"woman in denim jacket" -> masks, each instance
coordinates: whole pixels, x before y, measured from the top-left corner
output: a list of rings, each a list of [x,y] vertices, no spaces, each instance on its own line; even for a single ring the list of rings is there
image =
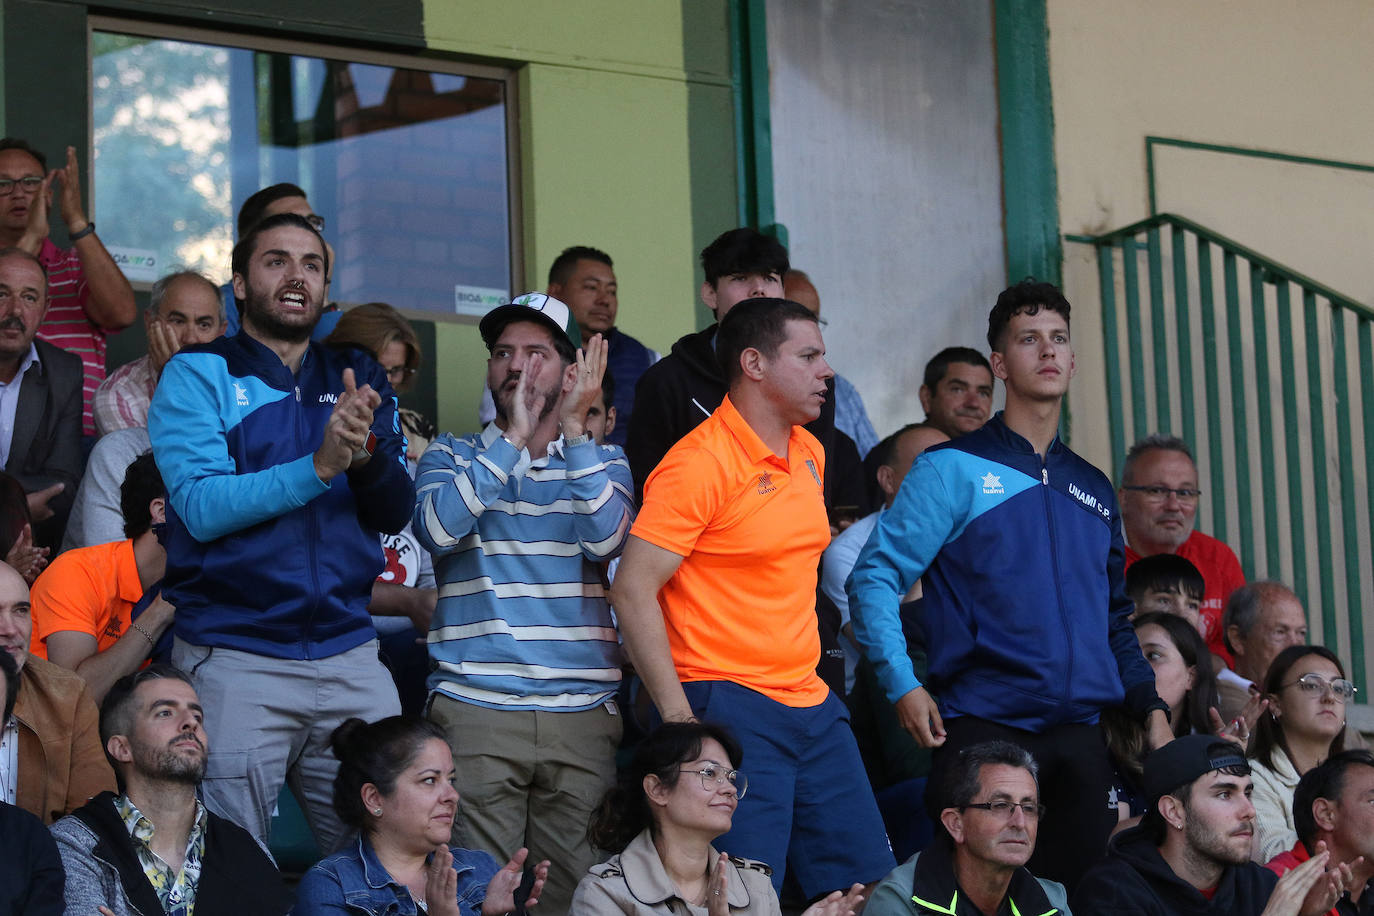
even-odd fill
[[[354,717],[343,722],[330,738],[341,767],[334,783],[334,806],[342,821],[360,831],[355,844],[322,860],[307,872],[299,886],[294,914],[394,914],[398,916],[500,916],[514,912],[527,850],[522,847],[503,868],[489,853],[448,846],[459,795],[452,785],[455,773],[451,752],[440,729],[423,718],[396,715],[369,725]],[[534,881],[523,907],[535,905],[550,866],[546,860],[534,867]]]

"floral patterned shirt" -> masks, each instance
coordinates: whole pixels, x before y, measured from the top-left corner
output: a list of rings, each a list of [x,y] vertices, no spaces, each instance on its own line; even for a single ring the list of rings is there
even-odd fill
[[[151,848],[154,826],[125,795],[117,795],[114,803],[133,840],[136,853],[145,875],[156,892],[164,912],[170,916],[193,916],[196,890],[201,872],[205,848],[206,810],[199,800],[196,801],[196,818],[187,843],[184,861],[179,871],[175,871],[160,858]]]

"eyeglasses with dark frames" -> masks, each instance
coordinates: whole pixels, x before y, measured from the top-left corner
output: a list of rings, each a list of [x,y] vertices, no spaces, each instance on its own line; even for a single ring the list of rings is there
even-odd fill
[[[1123,490],[1143,493],[1146,499],[1152,502],[1163,503],[1171,494],[1183,504],[1196,503],[1202,491],[1198,489],[1182,488],[1173,488],[1155,485],[1131,485],[1122,487]]]
[[[990,812],[1003,819],[1009,821],[1014,815],[1016,809],[1020,810],[1027,820],[1034,821],[1039,820],[1045,814],[1045,805],[1033,803],[1017,803],[1006,800],[999,800],[994,802],[970,803],[959,807],[959,810],[972,808]]]

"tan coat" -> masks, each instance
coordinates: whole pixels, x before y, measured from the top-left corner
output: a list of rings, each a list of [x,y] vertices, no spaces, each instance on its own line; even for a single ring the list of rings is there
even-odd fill
[[[666,874],[649,832],[645,830],[632,841],[623,852],[605,863],[592,867],[576,888],[569,916],[705,916],[707,907],[690,905],[679,896],[677,887]],[[730,913],[752,916],[780,916],[780,906],[771,882],[771,869],[761,863],[731,856],[732,873],[729,878],[727,897]],[[715,861],[719,854],[713,847],[710,852],[710,861]]]
[[[91,796],[116,788],[114,775],[105,757],[98,732],[98,712],[84,680],[75,673],[30,655],[22,670],[14,713],[18,728],[16,805],[41,818],[46,825],[85,804]]]

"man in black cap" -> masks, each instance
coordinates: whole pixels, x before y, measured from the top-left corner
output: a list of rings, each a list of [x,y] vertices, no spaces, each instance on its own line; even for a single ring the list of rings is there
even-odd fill
[[[591,403],[599,400],[608,347],[599,333],[578,350],[579,333],[564,302],[533,292],[488,312],[479,327],[489,351],[488,382],[496,400],[497,418],[478,434],[437,436],[419,461],[414,532],[433,557],[440,595],[428,638],[431,661],[429,717],[444,729],[452,746],[464,805],[454,831],[465,843],[504,857],[522,846],[553,863],[540,902],[541,912],[566,913],[579,877],[597,860],[585,837],[590,812],[613,779],[622,723],[613,699],[620,683],[621,655],[599,565],[618,556],[633,518],[631,473],[620,447],[598,445],[584,426]]]
[[[1250,861],[1256,811],[1250,801],[1251,788],[1250,767],[1235,743],[1211,735],[1197,734],[1176,739],[1152,753],[1145,761],[1144,780],[1149,807],[1140,825],[1117,835],[1110,844],[1107,858],[1087,872],[1074,895],[1072,909],[1080,913],[1148,914],[1152,916],[1179,914],[1213,914],[1231,916],[1317,916],[1330,910],[1352,879],[1349,864],[1339,864],[1324,872],[1330,857],[1325,848],[1278,880],[1270,871]]]

